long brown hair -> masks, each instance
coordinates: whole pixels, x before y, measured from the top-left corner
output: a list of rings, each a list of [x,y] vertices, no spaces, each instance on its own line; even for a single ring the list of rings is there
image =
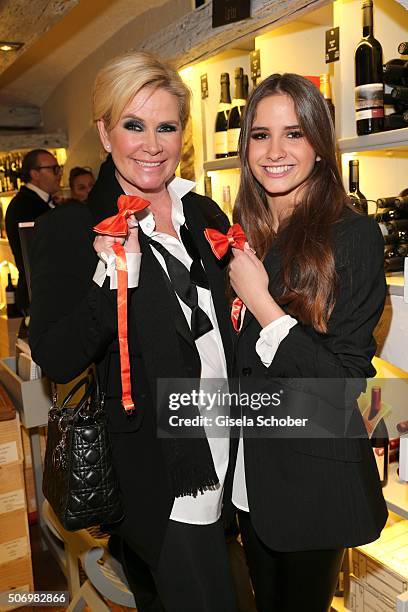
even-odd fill
[[[311,325],[319,332],[327,332],[327,323],[335,303],[335,265],[331,239],[332,225],[341,218],[346,208],[350,208],[336,160],[334,129],[326,103],[315,85],[300,75],[287,73],[282,75],[274,74],[265,79],[252,93],[248,100],[242,124],[239,145],[239,154],[241,161],[241,178],[233,215],[234,221],[241,224],[251,245],[262,260],[276,239],[280,249],[282,258],[281,290],[279,295],[274,296],[278,303],[286,306],[286,311],[305,324]],[[273,221],[264,189],[254,177],[248,163],[248,147],[257,106],[263,98],[277,94],[288,95],[293,100],[300,128],[316,154],[321,158],[315,165],[302,190],[300,199],[289,218],[280,224],[277,235],[273,230]]]

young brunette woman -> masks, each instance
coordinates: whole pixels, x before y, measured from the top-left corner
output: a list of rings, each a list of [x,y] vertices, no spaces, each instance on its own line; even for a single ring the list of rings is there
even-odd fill
[[[371,363],[375,350],[373,331],[382,311],[385,297],[385,284],[383,268],[383,239],[374,220],[354,211],[347,198],[336,162],[334,130],[324,100],[314,85],[302,77],[292,74],[275,74],[263,81],[249,98],[241,133],[240,153],[242,168],[241,181],[233,218],[242,225],[250,245],[243,251],[235,249],[230,268],[230,283],[247,308],[236,343],[236,362],[242,387],[253,381],[252,390],[262,385],[262,391],[276,389],[276,379],[315,379],[318,396],[317,378],[327,390],[327,379],[349,380],[374,376],[375,371]],[[245,429],[239,443],[233,486],[233,502],[239,510],[239,521],[259,612],[324,612],[329,609],[345,549],[377,539],[388,517],[370,444],[363,434],[357,406],[354,401],[351,417],[360,435],[352,438],[251,437]]]

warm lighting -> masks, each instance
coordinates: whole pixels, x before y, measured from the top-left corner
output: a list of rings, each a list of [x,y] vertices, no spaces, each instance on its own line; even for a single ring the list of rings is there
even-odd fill
[[[19,50],[24,44],[25,43],[18,42],[0,41],[0,50],[4,52],[7,52]]]

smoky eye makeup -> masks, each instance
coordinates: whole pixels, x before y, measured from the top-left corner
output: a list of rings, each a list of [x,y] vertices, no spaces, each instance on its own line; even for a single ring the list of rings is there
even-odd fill
[[[157,129],[158,132],[174,132],[178,131],[179,127],[178,124],[167,122],[160,124]]]
[[[136,119],[126,119],[123,123],[124,130],[125,129],[131,131],[142,131],[144,128],[144,124],[140,121]]]

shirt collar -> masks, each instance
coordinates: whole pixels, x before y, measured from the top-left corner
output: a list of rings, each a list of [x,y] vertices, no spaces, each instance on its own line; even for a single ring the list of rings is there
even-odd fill
[[[180,226],[184,224],[185,220],[181,198],[191,191],[195,186],[195,182],[175,176],[167,186],[167,189],[171,199],[172,205],[172,218],[173,226],[178,234]],[[148,208],[137,215],[140,226],[142,230],[147,236],[151,236],[155,230],[155,222],[153,213]]]
[[[49,202],[50,194],[49,194],[37,186],[29,182],[30,183],[26,183],[26,187],[30,189],[36,193],[41,199],[47,203]]]

